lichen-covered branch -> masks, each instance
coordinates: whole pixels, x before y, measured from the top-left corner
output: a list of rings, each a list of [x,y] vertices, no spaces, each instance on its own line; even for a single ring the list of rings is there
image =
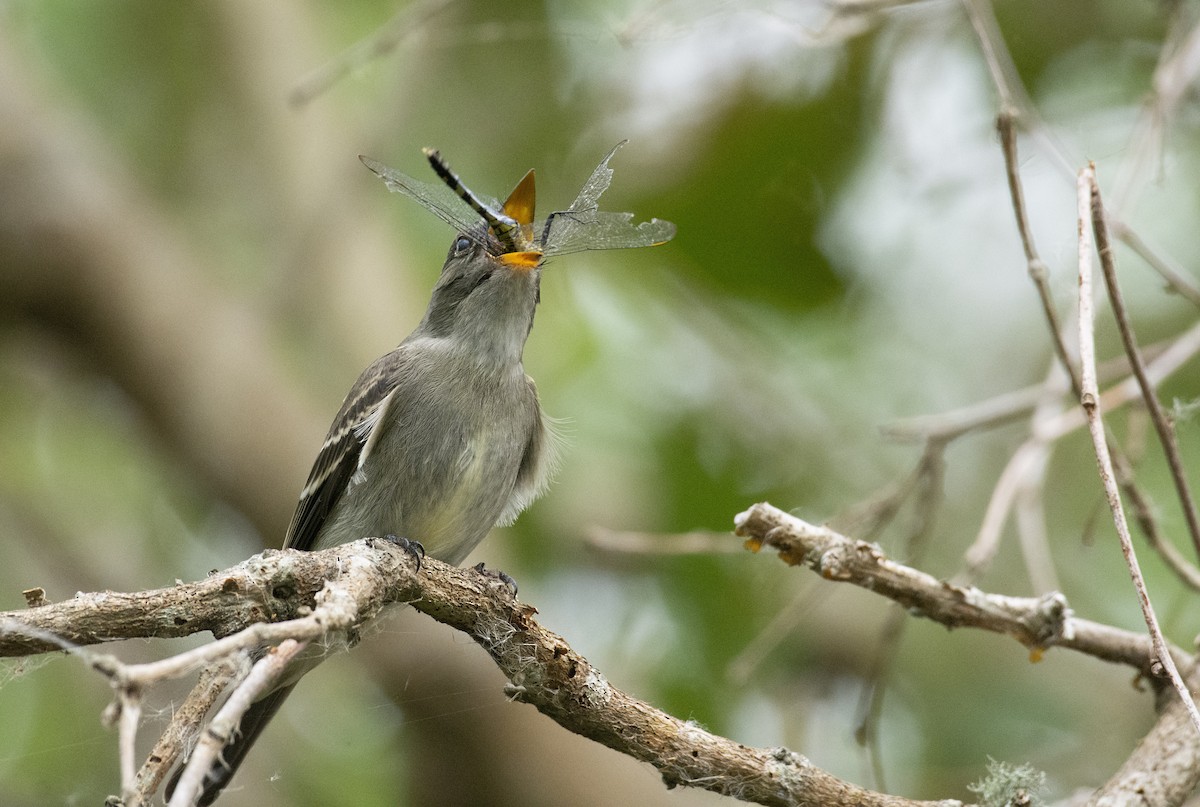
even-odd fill
[[[221,638],[258,622],[287,620],[300,616],[300,609],[309,607],[325,580],[336,578],[339,553],[288,553],[269,550],[225,571],[213,574],[203,580],[160,589],[128,593],[112,592],[83,593],[60,603],[44,604],[21,611],[0,612],[0,657],[22,656],[129,638],[172,638],[208,631]]]
[[[1178,698],[1172,698],[1166,705],[1155,724],[1111,778],[1093,794],[1088,804],[1092,807],[1120,807],[1131,804],[1162,805],[1183,804],[1200,784],[1200,744],[1186,704]],[[1200,687],[1200,677],[1195,669],[1186,681],[1193,691]]]
[[[92,665],[110,676],[118,690],[139,693],[160,679],[181,675],[197,657],[216,664],[224,646],[233,654],[244,653],[248,636],[277,646],[291,639],[312,640],[310,620],[332,596],[339,598],[339,617],[329,630],[349,635],[389,603],[404,603],[468,634],[487,651],[508,678],[511,699],[529,703],[567,729],[656,767],[667,786],[690,785],[758,804],[806,806],[854,804],[869,807],[958,806],[960,801],[919,802],[866,790],[819,770],[801,755],[782,748],[751,748],[672,716],[617,689],[561,637],[538,624],[535,607],[516,601],[505,584],[485,572],[458,569],[428,558],[418,572],[413,556],[388,541],[368,539],[318,552],[269,551],[199,581],[146,592],[81,594],[69,601],[0,614],[0,655],[15,656],[71,648],[90,657]],[[126,666],[78,646],[125,638],[176,636],[210,629],[226,638],[181,656],[145,665]],[[126,786],[148,801],[143,784],[161,779],[160,765],[137,774],[136,785],[126,769]],[[267,625],[260,620],[286,620]]]
[[[985,592],[973,586],[956,586],[919,570],[891,560],[877,545],[853,539],[825,527],[811,524],[765,503],[758,503],[736,517],[737,534],[746,538],[752,550],[767,546],[777,550],[782,561],[792,565],[805,565],[828,580],[851,583],[874,592],[903,605],[913,615],[930,619],[949,627],[973,627],[1009,635],[1037,653],[1054,646],[1073,649],[1107,661],[1129,664],[1148,676],[1156,674],[1155,655],[1149,637],[1076,617],[1062,593],[1054,592],[1038,597],[1015,597]],[[1185,652],[1172,646],[1171,653],[1180,669],[1190,669],[1193,664]]]

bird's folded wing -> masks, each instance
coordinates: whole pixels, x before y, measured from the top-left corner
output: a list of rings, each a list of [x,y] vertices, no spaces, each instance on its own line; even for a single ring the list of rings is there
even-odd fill
[[[391,371],[390,354],[377,361],[362,374],[346,398],[316,458],[290,524],[284,546],[288,548],[311,550],[317,547],[317,538],[330,513],[355,476],[360,471],[377,439],[379,426],[396,389],[397,375]]]

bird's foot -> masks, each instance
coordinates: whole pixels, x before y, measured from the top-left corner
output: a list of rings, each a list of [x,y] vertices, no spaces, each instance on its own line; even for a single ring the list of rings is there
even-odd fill
[[[503,571],[487,569],[482,561],[473,567],[475,571],[485,576],[504,584],[510,591],[512,596],[515,598],[518,592],[518,586],[515,580],[509,575]]]
[[[404,537],[400,537],[394,534],[390,533],[384,536],[384,539],[395,544],[415,558],[416,562],[416,569],[419,573],[426,553],[424,547],[420,542]]]

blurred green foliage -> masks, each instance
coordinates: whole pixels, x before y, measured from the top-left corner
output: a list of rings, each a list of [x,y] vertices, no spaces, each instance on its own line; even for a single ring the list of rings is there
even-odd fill
[[[286,105],[302,78],[404,11],[390,4],[221,6],[11,0],[0,6],[0,47],[36,89],[74,135],[94,141],[211,264],[212,284],[257,310],[313,410],[332,415],[351,378],[414,325],[452,234],[414,205],[387,193],[352,158],[364,152],[416,175],[421,145],[438,145],[473,186],[498,195],[535,165],[545,205],[565,205],[607,147],[627,136],[606,205],[677,222],[677,240],[652,252],[567,256],[548,267],[526,362],[549,412],[569,420],[561,477],[547,497],[476,553],[521,580],[521,594],[620,687],[741,741],[792,747],[837,774],[873,787],[868,757],[853,744],[856,693],[872,665],[887,604],[751,554],[625,555],[586,548],[590,526],[639,532],[729,531],[735,513],[763,498],[816,522],[835,516],[910,472],[921,449],[887,443],[877,429],[893,419],[960,407],[1042,379],[1053,357],[1020,253],[992,121],[999,102],[960,6],[926,2],[840,19],[826,5],[427,3],[395,47],[359,65],[302,109]],[[150,587],[201,574],[278,542],[283,525],[259,525],[217,494],[90,357],[47,324],[3,308],[0,332],[0,521],[8,538],[0,608],[20,607],[19,590],[45,584],[56,600],[77,589]],[[1048,770],[1053,794],[1101,782],[1151,720],[1150,698],[1128,687],[1129,672],[1057,652],[1035,666],[1011,640],[911,622],[899,649],[879,726],[881,759],[891,791],[922,798],[964,797],[991,755]],[[1021,1],[996,8],[1004,40],[1068,170],[1096,158],[1103,183],[1118,177],[1171,20],[1168,5]],[[0,672],[0,780],[16,805],[93,803],[116,788],[115,742],[94,720],[107,695],[103,683],[61,658],[30,673]],[[281,804],[391,804],[409,772],[393,760],[412,757],[401,716],[344,661],[297,708],[331,733],[288,745],[266,752],[281,778],[248,791]],[[1042,493],[1061,586],[1080,615],[1138,629],[1139,617],[1099,493],[1089,443],[1077,433],[1055,446]],[[944,500],[923,568],[949,578],[975,535],[1000,471],[1029,430],[1022,421],[951,445]],[[1169,124],[1164,166],[1122,219],[1155,234],[1181,259],[1196,255],[1194,99]],[[1022,139],[1022,172],[1035,229],[1061,310],[1070,310],[1073,288],[1074,186],[1051,151]],[[1172,338],[1196,317],[1123,247],[1118,256],[1144,340]],[[1180,643],[1196,631],[1196,600],[1151,559],[1145,565],[1168,629]],[[1138,471],[1171,537],[1183,536],[1168,477],[1152,440]],[[1012,527],[983,588],[1018,595],[1031,593]],[[740,681],[730,667],[785,608],[791,625]],[[352,246],[368,238],[391,249],[386,288]],[[323,743],[361,771],[358,779],[304,761]],[[1195,361],[1164,387],[1164,399],[1197,397]],[[909,509],[880,541],[902,561]],[[1181,430],[1190,468],[1198,467],[1194,422]],[[1108,319],[1099,334],[1108,356],[1118,348]],[[332,295],[329,280],[366,293]]]

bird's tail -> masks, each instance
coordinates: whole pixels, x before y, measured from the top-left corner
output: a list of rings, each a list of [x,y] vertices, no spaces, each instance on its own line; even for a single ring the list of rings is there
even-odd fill
[[[236,772],[254,743],[295,686],[293,683],[269,693],[260,700],[253,703],[242,718],[238,731],[233,739],[227,744],[206,775],[198,805],[204,807],[213,804]],[[166,798],[170,800],[183,770],[182,764],[172,776],[166,788]]]

